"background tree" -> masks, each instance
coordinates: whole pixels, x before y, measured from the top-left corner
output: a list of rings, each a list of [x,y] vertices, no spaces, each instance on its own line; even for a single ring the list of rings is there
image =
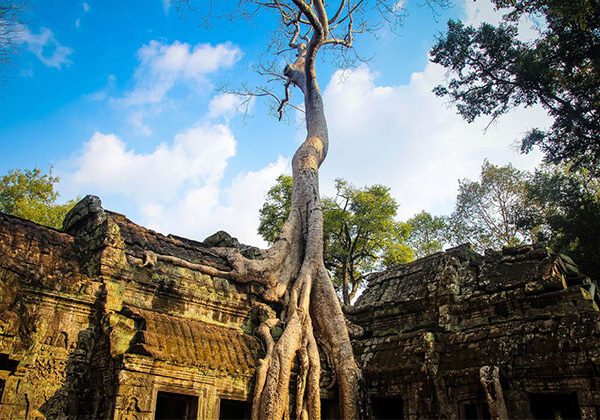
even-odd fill
[[[526,228],[536,232],[536,241],[545,241],[555,251],[570,255],[584,273],[596,279],[600,279],[600,248],[599,244],[600,230],[600,181],[585,170],[574,171],[567,167],[561,166],[547,166],[537,170],[528,185],[527,192],[528,203],[521,224]]]
[[[38,167],[31,170],[12,170],[0,178],[0,211],[30,220],[40,224],[59,229],[67,212],[74,206],[77,200],[71,200],[64,204],[58,204],[59,193],[54,190],[54,185],[59,182],[59,178],[42,172]]]
[[[21,15],[24,8],[24,2],[19,0],[0,0],[0,64],[3,67],[9,62],[11,57],[15,52],[15,47],[18,39],[21,35],[22,30]]]
[[[293,185],[293,180],[291,176],[281,174],[277,179],[275,184],[268,190],[265,202],[259,211],[260,219],[258,232],[268,244],[273,244],[278,237],[289,215],[291,204]]]
[[[475,182],[465,178],[459,182],[459,190],[455,209],[448,220],[450,240],[455,244],[470,242],[480,251],[490,248],[498,249],[504,246],[515,246],[532,240],[531,228],[519,224],[526,206],[527,196],[527,173],[515,169],[512,165],[498,166],[491,164],[486,160],[482,166],[480,180]]]
[[[424,210],[406,221],[410,228],[410,233],[407,240],[407,244],[414,250],[415,255],[419,258],[438,252],[442,251],[446,242],[448,225],[447,227],[446,219],[442,216],[433,216]]]
[[[336,182],[336,197],[322,199],[324,224],[324,259],[325,265],[332,275],[334,283],[345,305],[350,305],[362,285],[366,274],[394,265],[411,261],[414,257],[413,251],[405,244],[409,231],[409,225],[395,221],[398,205],[389,192],[389,187],[378,185],[362,188],[358,188],[339,178]],[[268,243],[274,240],[291,207],[291,194],[292,190],[291,177],[282,175],[268,192],[267,199],[260,212],[259,232]]]
[[[412,250],[405,244],[409,230],[408,225],[394,220],[398,205],[389,192],[389,188],[381,185],[375,185],[360,189],[339,178],[336,182],[336,197],[323,199],[324,219],[325,264],[332,274],[335,283],[340,291],[344,305],[350,305],[362,285],[366,274],[385,267],[410,261],[414,258]]]
[[[538,145],[545,154],[546,160],[554,163],[569,162],[576,167],[585,167],[598,177],[600,173],[600,20],[600,3],[596,0],[494,0],[496,7],[508,12],[498,27],[485,23],[477,28],[463,25],[460,21],[449,21],[447,34],[439,40],[431,51],[432,61],[446,67],[454,77],[445,85],[434,88],[436,95],[450,97],[457,105],[458,111],[469,123],[481,115],[490,115],[492,120],[518,106],[542,105],[554,120],[550,129],[546,130],[534,127],[523,137],[521,149],[526,152]],[[517,21],[524,16],[532,16],[542,21],[537,38],[529,43],[518,39]]]

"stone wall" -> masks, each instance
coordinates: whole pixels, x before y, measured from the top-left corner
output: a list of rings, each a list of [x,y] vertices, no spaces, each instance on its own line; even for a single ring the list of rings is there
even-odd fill
[[[252,333],[270,309],[260,300],[260,286],[233,283],[193,268],[200,264],[224,271],[230,268],[211,251],[211,246],[236,246],[250,258],[258,252],[221,232],[203,243],[160,234],[137,225],[124,216],[104,210],[96,197],[85,197],[66,218],[62,232],[0,213],[0,418],[154,418],[161,401],[171,401],[171,409],[183,401],[199,419],[218,419],[222,400],[250,401],[254,371],[263,349]],[[371,418],[484,418],[489,417],[538,418],[555,409],[564,415],[592,419],[600,415],[600,319],[594,282],[578,273],[570,260],[540,247],[522,247],[479,255],[464,245],[370,277],[366,291],[348,312],[356,355],[364,374],[367,415]],[[323,404],[330,419],[335,413],[335,387],[323,356]],[[248,406],[232,404],[227,412],[246,416]]]
[[[547,396],[577,401],[581,418],[596,418],[600,403],[600,318],[593,282],[577,273],[569,260],[540,247],[513,248],[480,256],[464,246],[372,276],[365,292],[348,315],[349,319],[363,328],[363,333],[354,343],[359,362],[362,366],[370,402],[393,397],[401,405],[405,418],[486,418],[488,397],[481,382],[481,367],[498,367],[500,386],[496,391],[503,394],[508,415],[512,418],[534,418],[531,399]],[[377,408],[369,403],[369,412],[376,415]]]
[[[225,279],[204,275],[177,262],[200,263],[227,270],[226,265],[204,244],[172,236],[165,236],[136,225],[121,215],[105,211],[96,197],[86,197],[67,218],[62,232],[0,213],[0,376],[1,383],[0,418],[68,417],[153,418],[158,392],[196,395],[199,418],[219,418],[219,399],[246,400],[250,398],[255,366],[262,350],[252,331],[258,321],[254,305],[259,301],[251,286],[228,283]]]

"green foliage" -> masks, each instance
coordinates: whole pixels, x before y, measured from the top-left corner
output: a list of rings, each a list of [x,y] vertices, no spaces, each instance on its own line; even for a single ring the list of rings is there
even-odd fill
[[[411,228],[407,243],[415,252],[416,257],[420,258],[443,250],[444,245],[446,241],[447,227],[446,219],[442,216],[433,216],[424,210],[407,220],[407,223]]]
[[[489,247],[497,249],[503,246],[513,246],[528,242],[545,242],[553,251],[570,255],[583,272],[595,278],[600,278],[600,247],[597,242],[600,235],[600,180],[585,169],[574,169],[568,166],[547,165],[532,173],[519,171],[510,165],[496,166],[484,161],[479,181],[463,180],[459,182],[459,191],[455,211],[448,219],[449,238],[453,244],[472,242],[480,252]],[[408,243],[416,248],[409,237]]]
[[[536,232],[536,241],[546,241],[553,250],[571,256],[583,272],[597,279],[600,278],[600,248],[599,244],[600,230],[600,182],[597,178],[591,177],[587,170],[571,170],[567,167],[548,166],[541,169],[536,170],[528,186],[528,204],[522,220],[522,225]]]
[[[450,241],[455,244],[470,242],[480,251],[490,248],[498,249],[504,246],[514,246],[531,241],[532,234],[531,229],[519,223],[526,207],[528,174],[516,169],[511,165],[503,166],[498,166],[491,164],[486,160],[482,166],[480,180],[476,181],[465,179],[459,182],[459,191],[455,209],[448,220]]]
[[[293,185],[293,180],[291,176],[281,174],[277,179],[276,184],[268,191],[265,203],[259,211],[260,217],[258,232],[267,242],[272,243],[276,240],[279,235],[291,208],[291,200]]]
[[[381,185],[375,185],[361,189],[355,187],[346,181],[340,179],[336,181],[336,197],[323,199],[324,218],[325,264],[333,274],[334,282],[341,290],[344,304],[349,305],[362,284],[365,275],[375,270],[410,261],[414,258],[412,250],[405,243],[411,228],[405,223],[394,221],[398,205],[389,192],[389,188]]]
[[[325,265],[332,274],[334,283],[340,292],[345,304],[349,304],[362,285],[366,274],[379,269],[412,260],[414,255],[410,247],[405,243],[410,231],[410,225],[393,220],[397,211],[397,204],[390,194],[389,188],[379,185],[359,189],[343,180],[336,180],[336,197],[322,199],[324,226],[324,254]],[[271,243],[276,239],[291,207],[292,177],[281,175],[267,195],[267,199],[260,212],[260,221],[259,232],[264,239]]]
[[[458,21],[448,21],[448,33],[431,50],[432,61],[447,67],[454,76],[446,86],[438,86],[433,91],[440,96],[449,96],[457,105],[458,112],[469,122],[482,115],[492,116],[492,120],[518,106],[542,105],[554,120],[550,129],[544,130],[534,127],[522,140],[522,151],[526,152],[538,145],[544,153],[547,161],[555,163],[569,162],[575,167],[584,167],[598,175],[600,171],[600,53],[600,3],[596,0],[495,0],[496,7],[507,10],[503,23],[496,27],[485,23],[477,28],[466,26]],[[517,20],[524,15],[533,15],[544,22],[537,38],[531,42],[524,42],[518,39]]]
[[[75,204],[77,200],[72,200],[64,204],[56,204],[59,194],[54,189],[54,185],[59,181],[58,177],[43,173],[40,169],[35,168],[31,170],[12,170],[0,178],[0,211],[33,221],[40,224],[59,229],[66,214]]]

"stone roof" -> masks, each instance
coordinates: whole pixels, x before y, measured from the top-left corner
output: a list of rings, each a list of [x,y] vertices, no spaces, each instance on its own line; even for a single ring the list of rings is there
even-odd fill
[[[143,355],[148,355],[158,360],[189,366],[193,366],[232,373],[247,375],[253,375],[257,360],[262,357],[260,344],[256,338],[235,329],[211,324],[200,321],[133,307],[127,307],[123,310],[139,322],[140,328],[132,346],[128,352]]]
[[[363,309],[401,303],[410,304],[431,297],[432,293],[449,280],[448,276],[456,277],[453,291],[460,295],[489,293],[521,287],[530,282],[538,283],[540,290],[560,289],[569,285],[578,285],[588,278],[579,273],[570,258],[554,253],[542,246],[535,245],[510,248],[505,248],[501,251],[487,251],[483,256],[473,251],[469,244],[465,244],[382,272],[371,275],[364,293],[357,300],[353,312]],[[528,287],[536,287],[532,283]]]
[[[589,326],[569,331],[571,343],[580,342],[590,335],[589,327],[600,332],[600,324],[596,323],[599,302],[590,279],[578,273],[571,260],[539,246],[525,246],[478,254],[465,245],[372,275],[363,294],[347,312],[348,318],[364,330],[354,342],[354,348],[366,375],[370,377],[413,377],[426,374],[428,369],[470,369],[488,363],[508,363],[504,359],[521,355],[525,337],[533,336],[541,331],[554,337],[575,319],[585,319]],[[537,340],[552,339],[544,337]]]
[[[94,242],[93,237],[97,229],[104,230],[107,221],[116,225],[123,243],[121,246],[129,256],[142,259],[145,252],[150,251],[156,254],[174,256],[193,263],[200,263],[214,266],[220,269],[227,269],[226,262],[210,251],[210,246],[202,242],[171,235],[165,235],[137,224],[121,214],[103,209],[99,198],[94,196],[86,196],[72,209],[66,217],[63,226],[64,231],[83,238],[85,243]]]

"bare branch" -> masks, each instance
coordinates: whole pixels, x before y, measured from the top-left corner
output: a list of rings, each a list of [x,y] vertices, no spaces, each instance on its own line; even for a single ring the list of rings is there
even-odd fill
[[[316,32],[322,33],[323,29],[320,21],[312,7],[307,3],[303,0],[292,0],[293,2],[307,19],[309,23],[313,28]]]
[[[340,3],[340,5],[333,17],[329,19],[329,25],[330,25],[336,22],[336,21],[340,16],[343,11],[346,4],[346,0],[342,0]]]

